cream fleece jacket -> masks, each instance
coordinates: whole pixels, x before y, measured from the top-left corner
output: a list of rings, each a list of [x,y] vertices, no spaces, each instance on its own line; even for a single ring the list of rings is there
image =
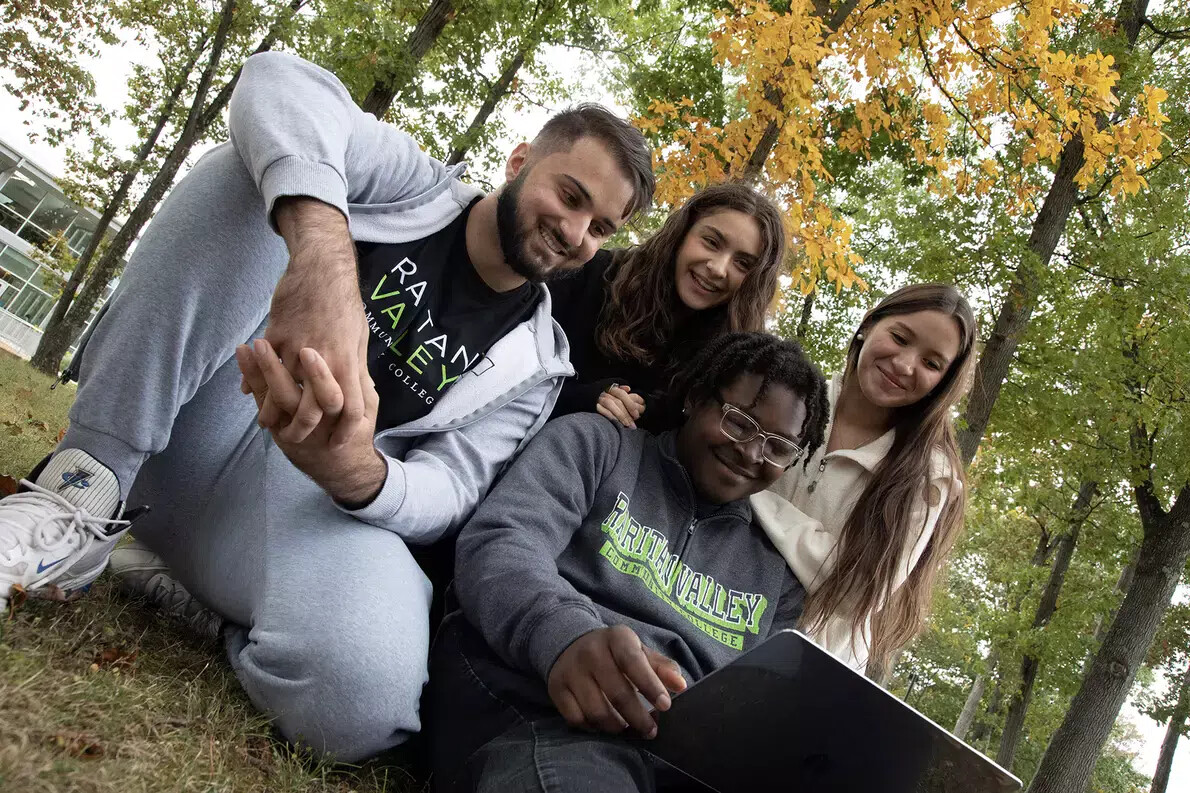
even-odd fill
[[[833,568],[835,548],[846,521],[875,470],[893,446],[896,431],[892,430],[857,449],[840,449],[827,454],[825,443],[806,464],[796,464],[767,490],[752,497],[753,514],[807,591],[813,593]],[[954,477],[942,451],[936,449],[932,462],[928,502],[923,491],[913,508],[914,525],[923,525],[920,534],[915,534],[903,550],[903,562],[894,583],[894,589],[904,582],[923,552],[945,504],[961,490],[962,483]],[[870,638],[870,614],[861,632],[853,633],[846,615],[835,615],[811,638],[852,667],[862,672],[866,668]],[[842,376],[836,374],[829,382],[830,417],[824,438],[830,438]]]

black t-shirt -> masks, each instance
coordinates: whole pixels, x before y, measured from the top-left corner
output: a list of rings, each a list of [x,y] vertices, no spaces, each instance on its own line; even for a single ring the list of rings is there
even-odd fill
[[[601,250],[578,272],[550,281],[547,285],[551,293],[553,315],[567,336],[570,348],[570,360],[577,373],[565,381],[550,418],[577,412],[594,412],[600,393],[612,384],[627,385],[645,400],[646,409],[637,425],[653,433],[674,429],[682,425],[681,402],[670,399],[669,390],[672,377],[682,364],[695,354],[705,342],[705,334],[696,327],[682,326],[677,335],[687,339],[679,348],[660,351],[652,364],[608,356],[598,345],[596,337],[602,310],[609,297],[610,283],[620,263],[614,251]],[[704,315],[694,315],[693,322],[703,321]]]
[[[539,294],[533,283],[502,293],[494,291],[479,277],[467,253],[464,230],[474,201],[451,224],[428,237],[405,243],[391,244],[358,242],[359,275],[364,306],[371,331],[368,349],[368,366],[379,396],[378,431],[426,416],[448,387],[472,366],[490,366],[484,353],[509,330],[532,314]]]

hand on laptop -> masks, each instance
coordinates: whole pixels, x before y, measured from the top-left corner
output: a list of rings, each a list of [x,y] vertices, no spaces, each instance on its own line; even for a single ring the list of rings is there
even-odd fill
[[[588,632],[568,646],[551,668],[547,682],[549,695],[561,714],[571,726],[619,733],[629,726],[647,738],[655,737],[657,724],[641,700],[641,694],[659,711],[668,710],[671,703],[670,690],[676,693],[686,689],[686,683],[676,663],[643,645],[638,636],[628,627],[622,625]]]

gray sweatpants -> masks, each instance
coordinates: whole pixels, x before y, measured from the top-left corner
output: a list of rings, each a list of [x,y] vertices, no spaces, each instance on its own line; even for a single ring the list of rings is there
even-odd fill
[[[135,525],[134,534],[165,559],[174,575],[193,594],[233,623],[226,645],[234,670],[253,703],[273,717],[284,736],[345,761],[357,760],[397,744],[419,729],[418,701],[427,676],[429,583],[397,534],[360,522],[335,508],[329,497],[290,463],[256,422],[255,403],[239,391],[239,373],[233,356],[235,345],[263,334],[272,292],[289,259],[284,243],[268,226],[260,195],[231,147],[209,153],[172,192],[134,251],[113,303],[84,350],[79,389],[61,448],[82,448],[115,470],[131,506],[149,505],[152,510]]]

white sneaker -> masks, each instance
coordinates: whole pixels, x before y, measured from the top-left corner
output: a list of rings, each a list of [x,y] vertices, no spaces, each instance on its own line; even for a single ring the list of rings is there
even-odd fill
[[[169,616],[186,624],[200,636],[206,639],[215,640],[219,638],[224,622],[221,616],[207,608],[187,591],[183,585],[170,576],[165,562],[143,543],[133,537],[113,552],[111,556],[111,573],[117,580],[122,591],[130,597],[142,598]]]
[[[66,449],[51,456],[41,467],[35,482],[21,480],[22,490],[0,500],[0,608],[5,607],[12,587],[17,584],[34,597],[52,592],[51,585],[66,596],[87,588],[105,567],[116,540],[125,532],[130,522],[122,519],[123,505],[119,499],[119,484],[113,472],[81,449]]]

